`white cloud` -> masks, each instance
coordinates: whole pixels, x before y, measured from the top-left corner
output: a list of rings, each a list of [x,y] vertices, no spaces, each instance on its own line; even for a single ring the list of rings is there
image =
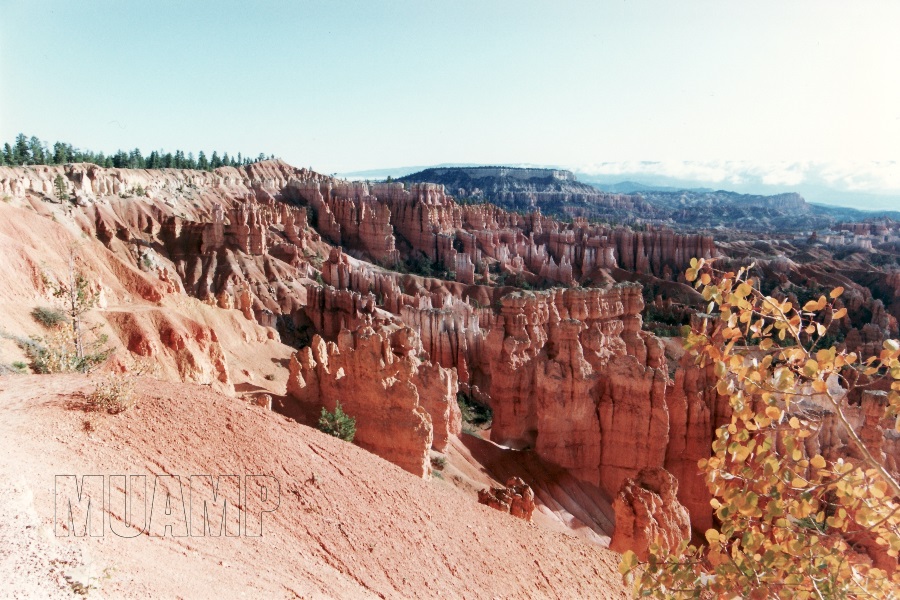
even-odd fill
[[[711,185],[724,183],[739,186],[759,185],[792,188],[807,186],[820,186],[838,191],[883,194],[900,194],[900,162],[894,161],[874,162],[780,162],[760,163],[745,161],[627,161],[623,162],[607,162],[576,167],[577,171],[590,175],[619,176],[623,179],[664,178],[695,184],[704,183]]]

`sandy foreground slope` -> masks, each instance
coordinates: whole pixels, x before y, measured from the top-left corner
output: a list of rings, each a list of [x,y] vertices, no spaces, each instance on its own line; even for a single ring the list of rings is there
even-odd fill
[[[82,404],[95,383],[83,376],[0,376],[0,598],[71,597],[81,585],[89,586],[88,597],[234,598],[626,598],[616,570],[619,555],[570,535],[548,531],[475,503],[474,499],[440,479],[421,481],[378,457],[261,408],[212,392],[207,387],[140,379],[135,408],[118,415],[85,413]],[[263,475],[278,483],[277,508],[262,515],[263,535],[159,537],[152,521],[150,533],[128,538],[117,536],[124,515],[113,475],[148,474],[148,496],[153,497],[155,474],[181,475],[184,504],[189,507],[189,475],[213,474]],[[103,475],[108,489],[102,537],[54,536],[55,475]],[[263,504],[243,497],[244,507],[271,507],[271,497]],[[160,512],[148,501],[148,510],[156,519]]]

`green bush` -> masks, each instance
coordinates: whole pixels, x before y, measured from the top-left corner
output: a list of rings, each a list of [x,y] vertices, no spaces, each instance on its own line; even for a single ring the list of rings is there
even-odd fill
[[[323,405],[318,425],[319,430],[323,432],[348,442],[352,442],[356,431],[356,419],[344,413],[338,401],[334,412],[329,412]]]
[[[67,318],[65,314],[59,310],[46,307],[35,307],[31,313],[32,317],[39,323],[45,327],[51,328],[66,322]]]
[[[462,420],[464,423],[464,430],[466,424],[478,426],[489,426],[492,420],[492,412],[491,408],[475,401],[463,392],[457,392],[457,402],[461,412]]]

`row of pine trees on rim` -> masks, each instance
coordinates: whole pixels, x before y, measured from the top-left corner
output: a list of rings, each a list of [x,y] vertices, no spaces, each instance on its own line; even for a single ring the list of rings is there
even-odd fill
[[[192,152],[186,153],[180,150],[174,152],[152,151],[146,158],[137,147],[130,151],[119,150],[114,154],[107,156],[102,152],[96,153],[89,150],[81,150],[63,142],[54,143],[52,148],[35,136],[29,137],[20,133],[12,144],[5,143],[0,154],[0,166],[47,165],[55,165],[86,162],[109,168],[146,168],[150,169],[169,168],[210,170],[225,166],[236,167],[243,166],[268,159],[275,159],[274,155],[267,156],[261,153],[256,158],[244,157],[239,153],[235,156],[230,156],[225,152],[221,156],[214,150],[209,158],[202,150],[195,157]]]

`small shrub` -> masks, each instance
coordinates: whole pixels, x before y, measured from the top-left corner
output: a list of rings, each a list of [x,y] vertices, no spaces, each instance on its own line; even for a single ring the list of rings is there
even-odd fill
[[[126,371],[109,373],[95,385],[95,389],[87,397],[86,401],[88,410],[102,411],[112,414],[118,414],[132,407],[136,402],[134,394],[137,378],[143,376],[158,377],[159,371],[159,365],[147,359],[132,360],[128,358],[127,362],[128,366]]]
[[[275,379],[275,375],[273,374],[268,374],[264,376],[265,379],[269,381],[274,381]]]
[[[31,315],[33,319],[45,327],[50,328],[63,324],[67,321],[66,315],[61,311],[56,309],[45,307],[37,307],[32,310]]]
[[[119,414],[134,405],[134,391],[135,379],[132,373],[110,373],[96,385],[95,389],[87,396],[87,405],[95,411],[104,411],[110,414]]]
[[[435,456],[431,458],[431,464],[433,468],[439,470],[443,470],[446,466],[446,457],[442,456]]]
[[[318,424],[318,428],[323,432],[348,442],[352,442],[356,431],[356,419],[344,413],[338,401],[334,413],[330,412],[323,406]]]
[[[458,391],[457,400],[461,413],[465,431],[465,424],[477,426],[489,426],[492,420],[492,410],[487,406],[481,404],[473,400],[466,394]]]
[[[13,369],[19,373],[23,373],[23,374],[27,372],[27,364],[21,361],[17,361],[12,363]]]
[[[142,185],[138,184],[135,189],[135,194],[138,196],[142,196],[140,197],[146,196],[146,192]]]
[[[112,349],[104,347],[108,339],[105,334],[99,336],[90,344],[88,349],[79,353],[75,335],[70,327],[54,327],[46,337],[34,337],[20,344],[32,362],[32,366],[35,372],[45,374],[72,372],[80,372],[85,373],[102,363],[109,357]]]

